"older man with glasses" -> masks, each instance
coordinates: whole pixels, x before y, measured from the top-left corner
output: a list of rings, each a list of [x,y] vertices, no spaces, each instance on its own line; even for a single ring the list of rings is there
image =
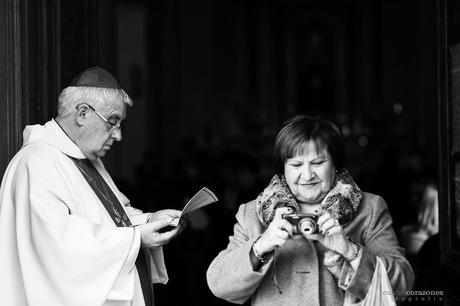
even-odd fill
[[[168,280],[161,247],[181,232],[181,226],[166,232],[162,230],[181,214],[178,210],[163,210],[152,213],[145,213],[132,207],[129,201],[117,188],[101,161],[114,142],[122,140],[121,123],[126,117],[127,106],[132,106],[132,101],[110,73],[98,67],[93,67],[80,74],[60,94],[57,109],[57,117],[43,125],[26,126],[23,146],[10,163],[5,173],[0,190],[0,298],[2,305],[153,305],[152,282],[164,283]]]

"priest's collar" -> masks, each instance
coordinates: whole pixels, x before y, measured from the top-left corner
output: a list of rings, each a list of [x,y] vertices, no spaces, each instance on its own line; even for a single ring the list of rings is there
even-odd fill
[[[67,135],[60,125],[53,119],[45,124],[45,128],[50,134],[52,138],[52,142],[55,147],[59,150],[65,154],[78,159],[86,159],[86,157],[71,138]]]

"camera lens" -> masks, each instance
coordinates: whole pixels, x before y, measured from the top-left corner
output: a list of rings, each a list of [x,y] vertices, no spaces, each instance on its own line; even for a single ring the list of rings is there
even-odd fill
[[[301,220],[298,225],[298,228],[301,233],[307,234],[311,234],[315,232],[317,227],[316,222],[313,220],[309,218],[305,218]]]

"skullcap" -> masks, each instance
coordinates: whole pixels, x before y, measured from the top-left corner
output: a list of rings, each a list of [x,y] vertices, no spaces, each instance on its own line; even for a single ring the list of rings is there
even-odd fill
[[[85,87],[110,88],[115,89],[119,89],[121,88],[116,80],[112,74],[105,70],[99,67],[95,66],[88,69],[76,76],[68,86]]]

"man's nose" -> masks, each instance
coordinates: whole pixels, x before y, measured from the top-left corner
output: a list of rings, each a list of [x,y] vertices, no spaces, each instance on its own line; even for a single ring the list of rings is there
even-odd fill
[[[112,133],[112,137],[115,141],[120,142],[122,139],[122,134],[121,129],[120,129],[116,130],[116,131]]]

